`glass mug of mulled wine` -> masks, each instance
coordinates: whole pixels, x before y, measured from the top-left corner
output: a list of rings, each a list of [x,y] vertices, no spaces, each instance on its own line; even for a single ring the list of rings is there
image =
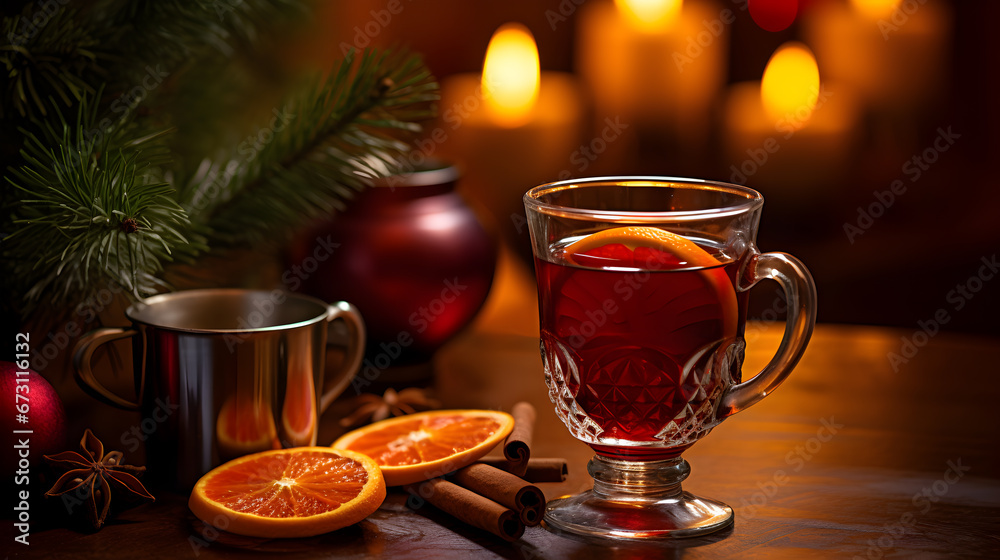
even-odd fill
[[[348,385],[360,366],[365,344],[364,322],[355,307],[345,302],[329,304],[314,298],[278,290],[204,289],[160,294],[133,305],[125,312],[133,325],[129,328],[101,328],[82,337],[74,349],[74,368],[78,383],[95,398],[118,408],[140,411],[142,420],[122,437],[122,441],[145,441],[149,477],[161,485],[188,490],[203,474],[224,461],[250,453],[276,448],[316,445],[319,416]],[[106,342],[131,337],[136,401],[127,400],[106,388],[96,377],[91,365],[94,352]],[[324,373],[329,327],[333,324],[342,328],[346,353],[339,369]]]
[[[540,310],[541,352],[549,394],[559,417],[575,437],[589,444],[597,453],[588,465],[595,484],[592,490],[548,503],[545,518],[549,527],[578,534],[633,539],[696,536],[723,528],[733,523],[733,510],[723,503],[685,493],[680,486],[691,470],[680,454],[731,415],[763,399],[785,379],[804,352],[815,322],[816,296],[814,283],[804,264],[787,253],[759,253],[754,243],[764,198],[758,192],[742,186],[688,179],[646,177],[613,177],[562,181],[533,188],[524,195],[535,260]],[[761,279],[776,279],[784,288],[789,305],[784,336],[775,356],[759,374],[743,382],[744,334],[749,289]]]

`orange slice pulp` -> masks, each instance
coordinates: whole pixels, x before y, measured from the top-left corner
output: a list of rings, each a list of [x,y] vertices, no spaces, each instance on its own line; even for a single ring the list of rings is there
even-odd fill
[[[627,263],[642,269],[657,268],[709,268],[721,265],[718,260],[696,244],[684,237],[658,228],[642,226],[628,226],[608,229],[589,235],[570,244],[564,249],[570,259],[580,265],[593,266],[600,259],[623,261],[619,265]]]
[[[325,447],[301,447],[267,451],[234,459],[210,471],[197,482],[190,496],[189,507],[199,519],[226,531],[247,536],[272,538],[313,536],[335,530],[357,523],[378,509],[386,495],[386,485],[378,466],[371,458],[349,451],[335,450]]]
[[[380,421],[347,433],[332,444],[333,449],[354,451],[370,456],[378,463],[388,486],[404,485],[430,479],[469,465],[484,456],[512,431],[514,420],[508,413],[483,410],[446,410],[424,412]]]
[[[663,304],[680,313],[686,313],[693,318],[713,318],[721,323],[723,336],[730,337],[736,335],[738,319],[738,305],[734,288],[720,261],[697,244],[682,236],[659,228],[644,226],[627,226],[603,230],[577,240],[566,247],[564,253],[567,259],[576,264],[591,268],[625,268],[655,271],[690,269],[697,272],[703,286],[684,286],[685,298],[690,304],[689,309],[676,299],[677,294],[664,296]],[[661,308],[650,300],[651,307],[643,309],[644,314]],[[716,305],[706,305],[704,300],[713,301]],[[698,310],[698,314],[690,314],[691,310]]]

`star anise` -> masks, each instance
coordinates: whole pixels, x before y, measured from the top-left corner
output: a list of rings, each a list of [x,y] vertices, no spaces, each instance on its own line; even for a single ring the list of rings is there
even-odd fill
[[[48,497],[62,496],[70,513],[74,504],[85,503],[87,516],[94,529],[100,529],[104,523],[110,508],[112,491],[125,492],[126,496],[133,499],[138,498],[152,501],[156,499],[149,494],[137,478],[146,468],[121,464],[123,453],[119,451],[111,451],[105,455],[103,443],[87,428],[80,443],[81,453],[70,451],[63,452],[53,456],[43,456],[52,467],[66,471],[45,494]]]
[[[411,387],[398,392],[391,388],[387,389],[381,397],[375,394],[367,393],[354,398],[352,403],[355,407],[354,412],[339,421],[342,426],[348,427],[368,422],[376,422],[392,416],[401,416],[414,413],[420,410],[432,409],[441,406],[438,401],[430,397],[427,391],[419,388]]]

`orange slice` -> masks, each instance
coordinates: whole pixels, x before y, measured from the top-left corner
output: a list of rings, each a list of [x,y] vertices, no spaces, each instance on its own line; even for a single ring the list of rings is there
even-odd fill
[[[440,476],[473,463],[505,439],[513,428],[513,418],[507,413],[484,410],[447,410],[424,412],[380,421],[347,433],[332,444],[333,449],[357,451],[371,457],[379,464],[388,486],[410,484]]]
[[[627,226],[604,230],[587,236],[572,243],[564,249],[565,256],[573,263],[591,268],[629,268],[656,271],[691,269],[698,275],[676,276],[675,290],[661,293],[653,290],[642,306],[622,306],[645,314],[656,312],[665,318],[679,318],[662,326],[675,334],[688,325],[713,321],[721,325],[723,337],[732,337],[737,333],[738,305],[734,288],[720,261],[696,244],[684,237],[658,228],[643,226]],[[599,304],[605,300],[618,301],[622,296],[617,293],[587,294]],[[622,320],[617,323],[626,328],[635,321]],[[594,291],[592,287],[586,287],[581,291]],[[572,288],[563,292],[573,293]]]
[[[623,256],[620,250],[616,256],[612,248],[617,245],[621,245],[636,257],[650,254],[642,248],[654,249],[676,258],[676,262],[671,262],[672,268],[680,268],[684,267],[699,268],[713,267],[721,264],[718,260],[696,244],[684,237],[658,228],[642,226],[627,226],[604,230],[584,237],[566,247],[565,252],[575,263],[578,259],[583,261],[576,264],[589,264],[586,259],[580,259],[581,256],[610,259]],[[636,263],[632,263],[646,269],[657,263]],[[653,258],[661,256],[653,254]]]
[[[314,536],[336,530],[359,522],[379,508],[386,495],[386,485],[378,466],[371,458],[354,452],[320,447],[302,447],[267,451],[234,459],[210,471],[196,483],[189,500],[189,507],[198,518],[223,530],[246,536],[270,538]]]

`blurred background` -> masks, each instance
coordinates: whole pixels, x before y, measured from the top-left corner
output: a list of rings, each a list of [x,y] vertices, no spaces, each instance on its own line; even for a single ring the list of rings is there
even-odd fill
[[[1000,3],[983,0],[508,0],[499,3],[456,0],[314,0],[309,16],[260,23],[260,36],[238,39],[238,49],[186,64],[146,101],[152,120],[167,112],[176,130],[166,141],[177,159],[196,162],[220,146],[248,166],[274,136],[283,96],[307,73],[329,71],[351,49],[404,45],[420,53],[442,86],[439,108],[407,162],[416,170],[435,157],[459,166],[458,196],[452,171],[415,176],[406,190],[391,182],[364,192],[343,213],[285,248],[254,247],[206,254],[193,265],[168,270],[171,289],[214,286],[300,289],[330,301],[346,299],[360,306],[369,328],[368,361],[387,374],[356,392],[431,383],[431,355],[474,319],[467,362],[479,369],[481,332],[536,337],[535,292],[521,196],[534,185],[575,177],[614,175],[684,176],[746,184],[766,197],[758,241],[761,251],[788,251],[807,263],[818,285],[820,322],[897,326],[905,346],[942,330],[993,336],[1000,334],[994,315],[1000,308],[1000,191],[993,165],[999,148],[1000,50],[994,27],[1000,16]],[[98,326],[125,326],[126,297],[101,289],[101,300],[52,325],[30,326],[38,346],[31,366],[55,383],[71,418],[93,418],[106,432],[135,421],[135,414],[96,407],[71,380],[72,347],[82,333]],[[131,395],[131,344],[121,340],[112,353],[95,358],[95,365],[117,373],[111,390]],[[764,283],[752,291],[749,319],[778,320],[783,314],[783,294],[776,284]],[[245,0],[217,0],[208,4],[224,22]],[[448,281],[461,278],[463,298],[455,305]],[[326,362],[336,366],[343,357],[331,349]]]
[[[358,0],[326,5],[283,55],[308,66],[337,59],[346,48],[403,44],[420,51],[443,86],[439,121],[429,126],[422,153],[458,162],[465,172],[459,189],[515,253],[527,254],[527,230],[519,220],[520,195],[533,185],[570,177],[631,174],[689,176],[745,184],[762,192],[766,200],[758,242],[762,251],[781,250],[801,257],[814,273],[820,295],[819,320],[917,328],[943,308],[949,316],[944,330],[1000,334],[994,315],[1000,301],[990,265],[1000,243],[996,214],[1000,196],[991,162],[998,148],[996,95],[1000,54],[991,26],[1000,14],[996,2],[929,0],[815,0],[785,1],[699,0],[510,0],[484,3],[455,0]],[[496,31],[511,22],[491,71],[532,77],[536,70],[518,39],[527,30],[537,46],[541,83],[533,98],[530,86],[484,99],[480,85],[488,46]],[[756,289],[750,317],[766,318],[780,292],[776,287]],[[503,101],[499,95],[526,96],[526,100]]]

